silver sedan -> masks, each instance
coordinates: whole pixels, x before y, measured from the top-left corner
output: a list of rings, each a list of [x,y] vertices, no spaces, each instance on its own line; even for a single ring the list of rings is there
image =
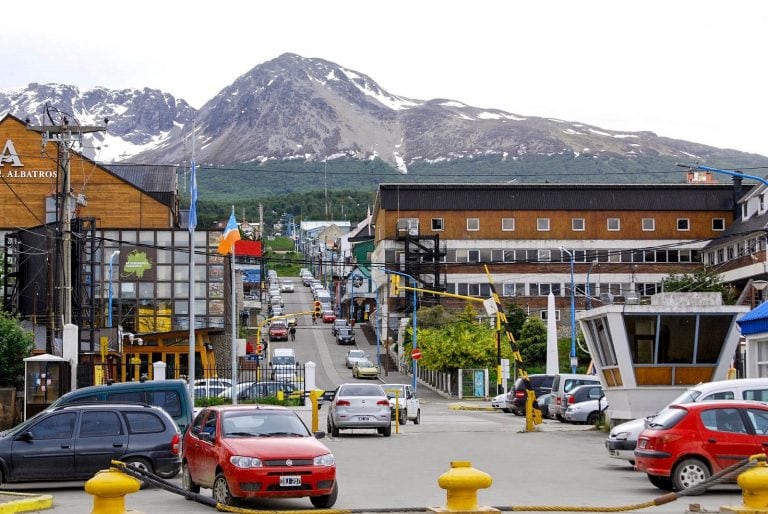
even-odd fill
[[[377,384],[346,383],[340,385],[337,389],[333,400],[330,405],[327,420],[327,432],[335,437],[339,436],[340,430],[357,428],[366,429],[374,429],[380,434],[388,438],[391,434],[391,413],[389,400],[383,388]]]

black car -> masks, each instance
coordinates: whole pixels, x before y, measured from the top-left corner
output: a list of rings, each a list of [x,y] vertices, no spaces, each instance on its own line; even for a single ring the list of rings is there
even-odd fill
[[[332,333],[335,337],[340,329],[346,329],[351,328],[348,321],[346,319],[338,318],[333,322],[332,327]]]
[[[522,378],[518,378],[515,383],[513,390],[508,393],[505,412],[511,412],[517,415],[521,416],[525,415],[525,406],[527,395],[527,387]],[[533,374],[528,376],[537,399],[542,395],[551,392],[554,375],[538,374]]]
[[[336,340],[337,344],[355,344],[355,337],[353,332],[351,328],[339,328],[336,332]]]
[[[11,429],[0,434],[0,465],[2,483],[17,482],[68,480],[88,480],[99,470],[109,469],[111,460],[119,460],[167,477],[175,476],[180,468],[180,432],[174,420],[161,408],[142,404],[73,404],[49,408]]]

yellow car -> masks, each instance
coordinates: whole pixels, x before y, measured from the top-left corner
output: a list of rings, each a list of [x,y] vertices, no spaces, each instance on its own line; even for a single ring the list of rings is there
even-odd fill
[[[355,362],[352,369],[352,374],[354,378],[374,378],[378,377],[379,373],[379,367],[371,362],[370,360],[364,359]]]

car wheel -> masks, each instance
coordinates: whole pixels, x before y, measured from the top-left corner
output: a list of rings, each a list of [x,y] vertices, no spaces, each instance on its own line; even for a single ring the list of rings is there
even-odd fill
[[[200,491],[200,486],[193,482],[186,461],[182,465],[182,475],[181,479],[182,483],[182,488],[187,491],[193,493],[198,494]]]
[[[153,469],[149,461],[143,458],[133,457],[133,458],[124,459],[124,463],[140,470],[150,473],[154,473]],[[143,480],[139,479],[141,480],[141,487],[142,489],[148,486],[149,484]]]
[[[321,496],[311,497],[310,496],[310,500],[313,506],[320,509],[328,509],[332,507],[335,503],[337,498],[338,492],[338,483],[336,482],[330,494]]]
[[[385,437],[390,437],[391,435],[391,424],[388,424],[382,429],[381,434]]]
[[[407,420],[407,412],[405,411],[401,411],[398,416],[398,421],[400,425],[402,425],[406,424]]]
[[[586,424],[591,425],[595,425],[598,423],[599,419],[599,413],[597,412],[593,412],[588,415],[588,416],[586,420]]]
[[[175,478],[179,473],[181,468],[177,468],[173,470],[166,472],[156,471],[156,474],[160,477],[167,480]]]
[[[329,422],[329,430],[332,436],[335,437],[339,437],[340,433],[339,428],[332,423],[329,418],[328,424]]]
[[[668,491],[672,491],[674,489],[671,478],[667,477],[656,476],[648,474],[647,476],[652,485],[662,490]]]
[[[216,477],[212,489],[212,497],[219,503],[223,505],[231,505],[233,500],[226,478],[223,473],[219,473]]]
[[[561,415],[560,414],[556,414],[556,419],[561,422],[566,422],[565,418]]]
[[[504,413],[512,413],[512,410],[508,408],[505,407],[501,409]]]
[[[689,458],[682,461],[675,466],[672,475],[672,483],[676,491],[685,490],[699,484],[710,477],[711,473],[707,465],[699,459],[693,458]]]
[[[520,411],[521,410],[514,408],[516,409],[512,409],[512,413],[517,416],[524,416],[524,412]]]
[[[415,419],[414,420],[414,424],[420,424],[420,410],[421,409],[417,410],[417,414]]]

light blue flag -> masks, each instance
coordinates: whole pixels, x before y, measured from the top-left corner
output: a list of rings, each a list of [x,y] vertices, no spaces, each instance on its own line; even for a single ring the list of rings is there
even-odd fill
[[[195,161],[192,159],[191,168],[191,183],[190,187],[191,199],[188,222],[188,228],[191,234],[196,229],[197,221],[196,206],[198,195],[198,190],[196,178],[196,168]]]

